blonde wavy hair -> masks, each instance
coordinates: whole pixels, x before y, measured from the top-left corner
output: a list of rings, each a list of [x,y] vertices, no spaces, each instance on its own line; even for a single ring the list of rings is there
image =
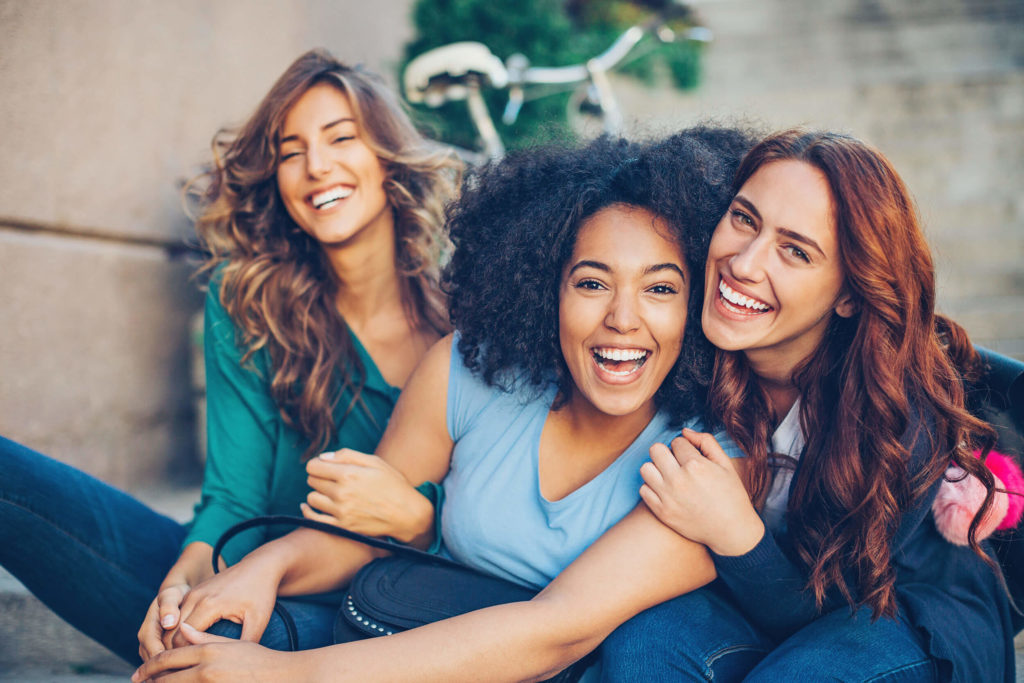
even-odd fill
[[[326,448],[338,432],[333,416],[343,391],[349,388],[353,397],[346,409],[346,417],[359,403],[366,375],[335,302],[339,282],[317,242],[298,227],[286,211],[276,183],[280,132],[289,109],[310,87],[328,82],[348,97],[364,142],[376,153],[385,171],[384,190],[395,216],[396,258],[407,315],[415,327],[427,327],[442,335],[450,330],[445,298],[439,287],[441,257],[450,249],[443,227],[446,203],[454,197],[462,166],[450,152],[421,136],[394,95],[377,76],[358,66],[344,65],[325,50],[312,50],[299,57],[277,80],[248,121],[238,130],[221,129],[213,139],[213,168],[191,185],[203,207],[195,228],[208,257],[202,269],[219,284],[219,298],[238,329],[239,342],[245,349],[243,364],[258,350],[266,349],[271,360],[270,392],[285,421],[309,439],[304,459]]]

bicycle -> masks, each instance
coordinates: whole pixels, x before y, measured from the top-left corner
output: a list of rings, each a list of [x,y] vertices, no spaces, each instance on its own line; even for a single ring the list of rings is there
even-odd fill
[[[711,29],[693,24],[679,35],[666,24],[676,18],[694,22],[693,9],[680,0],[666,0],[659,11],[642,23],[631,26],[621,33],[605,51],[581,64],[556,67],[533,66],[525,55],[516,52],[503,62],[483,43],[472,41],[458,42],[432,49],[418,56],[408,63],[402,76],[404,95],[409,102],[436,108],[450,102],[465,101],[482,152],[455,147],[456,151],[469,164],[478,165],[504,157],[505,148],[482,94],[485,88],[509,91],[501,121],[512,126],[525,102],[572,90],[566,112],[571,121],[580,112],[592,113],[600,119],[603,132],[612,136],[622,134],[623,119],[608,76],[609,72],[648,54],[635,49],[649,35],[663,44],[683,40],[705,43],[712,41]]]

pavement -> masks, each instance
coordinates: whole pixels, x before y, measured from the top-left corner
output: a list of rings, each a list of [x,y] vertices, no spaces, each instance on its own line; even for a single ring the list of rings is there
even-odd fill
[[[134,669],[91,639],[75,630],[51,612],[24,588],[19,581],[0,568],[0,683],[125,683]],[[199,497],[198,488],[169,488],[167,489],[135,491],[131,493],[158,511],[183,521],[190,517],[192,505]],[[1017,659],[1017,683],[1024,683],[1024,633],[1015,640]]]

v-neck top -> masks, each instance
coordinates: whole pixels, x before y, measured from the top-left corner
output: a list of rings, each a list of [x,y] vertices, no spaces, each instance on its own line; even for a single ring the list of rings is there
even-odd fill
[[[530,386],[514,386],[510,393],[486,384],[464,365],[456,340],[452,346],[447,401],[447,427],[454,444],[450,470],[443,482],[445,501],[440,518],[445,552],[451,557],[490,574],[537,589],[546,585],[601,535],[623,517],[639,502],[640,466],[649,459],[648,448],[656,442],[669,443],[681,430],[659,411],[632,443],[598,475],[559,500],[547,500],[540,491],[538,460],[541,433],[557,391],[553,383],[540,390]],[[701,430],[700,420],[690,419],[683,426]],[[730,441],[723,445],[732,456],[741,454]]]
[[[207,426],[208,450],[201,496],[184,543],[203,541],[213,546],[223,532],[233,524],[261,515],[301,515],[299,505],[310,491],[302,457],[309,441],[285,422],[269,391],[273,368],[266,348],[257,351],[243,364],[244,347],[239,342],[239,331],[219,300],[219,277],[215,277],[206,296],[204,338],[207,395]],[[359,399],[349,412],[353,391],[343,388],[333,414],[338,432],[325,451],[345,447],[372,454],[382,435],[401,389],[388,384],[358,338],[349,333],[366,379]],[[288,528],[253,529],[232,540],[224,550],[225,560],[235,562],[262,542],[287,532]]]

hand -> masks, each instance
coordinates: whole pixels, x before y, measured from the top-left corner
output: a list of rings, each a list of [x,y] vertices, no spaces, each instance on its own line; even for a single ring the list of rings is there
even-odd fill
[[[432,504],[416,490],[400,472],[380,458],[348,449],[325,453],[307,463],[308,484],[314,489],[307,497],[308,504],[301,505],[302,513],[306,518],[327,523],[370,536],[390,536],[407,543],[430,530],[434,518]]]
[[[241,641],[258,641],[269,622],[276,599],[281,576],[250,555],[239,563],[204,581],[188,592],[180,607],[181,628],[166,632],[164,639],[165,650],[190,644],[183,634],[183,627],[188,626],[203,632],[222,618],[242,625]]]
[[[712,435],[685,429],[682,436],[672,440],[671,449],[660,443],[650,447],[651,462],[643,464],[640,471],[645,483],[640,490],[641,498],[662,522],[686,538],[704,544],[716,554],[734,556],[744,554],[758,544],[764,533],[764,526],[749,497],[732,459],[726,455]]]
[[[165,649],[164,637],[170,634],[177,627],[180,614],[180,606],[191,588],[186,584],[182,583],[163,587],[151,604],[144,620],[138,632],[138,639],[140,643],[139,654],[142,659],[146,661]]]
[[[162,652],[147,660],[131,677],[133,683],[150,680],[168,674],[168,681],[181,682],[194,681],[228,683],[236,681],[250,683],[264,681],[268,683],[280,681],[293,680],[296,672],[285,654],[264,648],[254,643],[243,642],[199,632],[187,624],[183,624],[180,630],[187,642],[185,647]]]

